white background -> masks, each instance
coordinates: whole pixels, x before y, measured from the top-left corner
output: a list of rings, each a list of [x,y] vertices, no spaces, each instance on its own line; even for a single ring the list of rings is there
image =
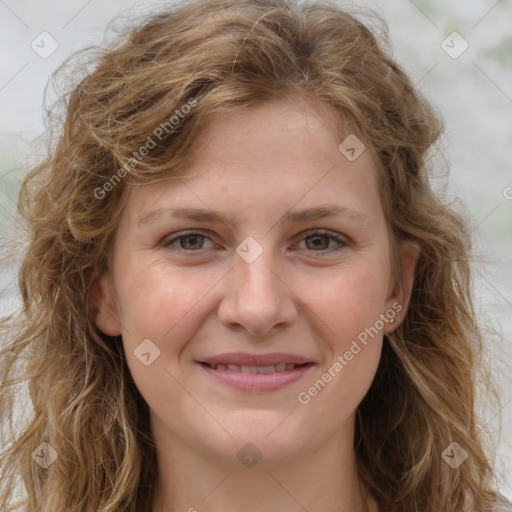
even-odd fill
[[[386,0],[380,2],[338,3],[359,8],[369,6],[383,14],[389,25],[395,57],[427,96],[444,113],[447,129],[443,144],[444,159],[436,158],[435,183],[446,197],[460,199],[465,206],[473,231],[476,253],[474,268],[477,307],[488,339],[488,355],[502,389],[502,438],[498,445],[497,461],[502,492],[512,499],[512,393],[511,389],[512,339],[512,187],[511,151],[512,143],[512,3],[508,0],[473,0],[462,2],[444,2],[440,0]],[[74,51],[103,42],[108,23],[121,13],[129,19],[131,15],[149,13],[168,2],[123,2],[119,0],[0,0],[0,229],[0,244],[13,231],[12,218],[17,190],[27,164],[35,159],[34,140],[45,131],[42,119],[43,92],[51,73]],[[16,303],[14,270],[3,267],[0,271],[0,313]],[[59,46],[51,56],[43,58],[30,47],[33,41],[40,42],[40,34],[46,30]],[[459,58],[452,58],[441,47],[442,41],[454,31],[458,32],[464,40],[451,37],[446,41],[457,51],[466,40],[469,47]],[[499,430],[495,409],[484,416],[493,430]],[[50,48],[48,38],[44,48]]]

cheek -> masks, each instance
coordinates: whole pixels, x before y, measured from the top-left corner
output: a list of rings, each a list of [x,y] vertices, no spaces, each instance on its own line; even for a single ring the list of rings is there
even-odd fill
[[[314,280],[305,280],[301,282],[301,289],[307,290],[308,306],[322,322],[318,324],[322,332],[319,338],[324,340],[324,351],[325,357],[322,362],[324,381],[328,381],[327,388],[318,394],[317,408],[328,407],[333,402],[346,404],[338,411],[342,416],[355,408],[366,393],[373,379],[380,360],[382,344],[382,332],[385,325],[381,315],[385,313],[389,282],[389,260],[378,255],[369,255],[366,259],[361,257],[357,263],[339,269]]]
[[[386,302],[388,295],[389,275],[387,271],[387,261],[382,261],[377,265],[353,265],[338,269],[322,276],[318,276],[314,279],[296,279],[296,283],[301,282],[301,287],[305,292],[302,296],[306,298],[307,306],[319,316],[330,329],[331,333],[336,343],[345,343],[349,340],[357,337],[359,333],[372,326],[379,320],[381,314],[385,312]],[[379,325],[379,331],[383,327]]]
[[[315,280],[309,287],[311,301],[308,305],[322,321],[320,338],[324,340],[324,357],[318,374],[301,389],[302,394],[297,397],[300,404],[312,415],[318,415],[325,419],[319,428],[328,436],[352,415],[366,394],[373,380],[379,364],[382,346],[382,329],[385,324],[380,315],[385,312],[385,302],[388,282],[386,271],[379,272],[372,266],[361,265],[361,267],[352,266],[344,271],[336,272],[327,279]],[[386,270],[385,264],[379,269]],[[324,411],[330,411],[328,416]]]
[[[146,401],[154,410],[166,410],[170,402],[179,400],[184,392],[178,381],[183,380],[178,368],[180,357],[189,340],[193,339],[204,320],[204,296],[215,284],[219,277],[197,269],[171,268],[167,265],[146,263],[133,268],[125,266],[119,276],[120,285],[118,289],[123,308],[122,322],[124,350],[130,372],[139,390]]]
[[[215,279],[211,273],[195,269],[175,268],[160,263],[154,264],[141,264],[126,271],[125,277],[121,276],[122,283],[121,288],[123,307],[123,325],[128,332],[144,336],[152,335],[158,339],[162,339],[173,330],[187,323],[186,317],[200,302],[202,298],[215,283]]]

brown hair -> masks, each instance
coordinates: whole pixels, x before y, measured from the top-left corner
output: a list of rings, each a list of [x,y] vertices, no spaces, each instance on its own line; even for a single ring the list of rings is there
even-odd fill
[[[326,105],[351,124],[378,161],[383,205],[395,249],[400,240],[414,240],[421,248],[410,305],[403,324],[385,340],[376,378],[357,411],[355,446],[359,470],[381,508],[387,512],[482,511],[493,502],[493,470],[483,450],[475,414],[477,362],[483,344],[471,302],[469,256],[471,247],[468,229],[461,216],[437,197],[429,184],[426,162],[428,152],[442,132],[442,119],[415,88],[406,74],[388,54],[386,25],[381,21],[380,39],[355,16],[326,1],[295,3],[289,0],[195,0],[149,18],[104,50],[94,66],[63,98],[66,104],[65,117],[50,155],[28,174],[21,187],[18,206],[29,236],[19,273],[22,312],[1,321],[7,344],[0,367],[2,428],[12,416],[16,383],[28,383],[33,415],[19,436],[11,431],[11,444],[0,457],[0,509],[8,512],[16,477],[22,476],[27,495],[23,511],[102,512],[149,512],[156,466],[155,449],[150,433],[148,407],[135,386],[127,366],[121,343],[99,332],[94,323],[90,289],[105,268],[113,237],[129,187],[171,177],[188,160],[205,122],[256,103],[295,94]],[[442,453],[455,440],[470,454],[467,460],[455,470],[443,461]],[[57,459],[47,470],[34,462],[31,455],[44,440],[59,454]]]

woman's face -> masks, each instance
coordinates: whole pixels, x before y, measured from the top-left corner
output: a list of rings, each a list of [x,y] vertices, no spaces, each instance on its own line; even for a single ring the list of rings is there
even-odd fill
[[[129,369],[150,410],[153,433],[157,441],[174,447],[187,446],[208,458],[239,465],[241,459],[264,457],[264,462],[303,455],[335,443],[352,441],[355,411],[370,386],[379,362],[383,333],[394,331],[404,316],[408,292],[397,288],[391,272],[390,245],[371,156],[353,136],[338,148],[350,131],[340,140],[333,128],[333,112],[313,110],[302,99],[262,104],[210,123],[189,166],[195,177],[169,180],[132,189],[115,237],[110,277],[105,273],[96,286],[97,326],[108,335],[121,334]],[[402,250],[404,269],[410,285],[416,252],[406,245]]]

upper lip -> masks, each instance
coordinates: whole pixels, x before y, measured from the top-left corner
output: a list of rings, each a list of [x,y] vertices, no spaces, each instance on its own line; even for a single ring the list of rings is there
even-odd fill
[[[299,365],[314,362],[307,358],[296,354],[282,353],[251,354],[247,353],[223,353],[225,354],[220,354],[200,360],[201,363],[207,363],[211,365],[224,364],[234,364],[242,366],[271,366],[283,363],[291,363]]]

